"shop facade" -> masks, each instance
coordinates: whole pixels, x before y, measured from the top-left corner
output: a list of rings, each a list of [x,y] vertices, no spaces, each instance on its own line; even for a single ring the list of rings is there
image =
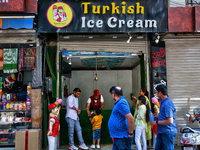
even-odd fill
[[[34,102],[38,99],[31,96],[30,92],[30,88],[34,87],[41,90],[42,86],[42,79],[40,75],[38,76],[41,80],[34,81],[35,71],[40,68],[35,66],[38,61],[35,61],[39,51],[42,53],[42,49],[37,44],[37,32],[34,26],[34,22],[35,16],[37,12],[37,0],[30,0],[12,1],[4,0],[0,2],[1,7],[0,14],[0,52],[1,54],[0,59],[1,69],[0,74],[1,78],[0,97],[0,109],[1,116],[0,125],[1,134],[0,132],[0,149],[11,148],[15,149],[16,144],[25,147],[25,140],[21,140],[26,137],[24,136],[16,138],[18,133],[21,129],[35,128],[40,129],[42,128],[42,118],[41,118],[39,127],[35,123],[39,115],[34,117],[32,112],[34,108],[33,106],[31,110],[31,105],[30,101]],[[41,96],[40,97],[39,101],[42,101]],[[42,112],[40,111],[40,116],[42,116]],[[41,95],[41,92],[36,94]],[[39,110],[42,110],[42,105],[41,107]],[[42,56],[40,54],[40,59]]]
[[[199,75],[200,77],[199,68],[199,51],[200,53],[199,44],[199,32],[198,34],[199,28],[199,5],[194,7],[173,7],[175,8],[169,7],[168,10],[168,27],[169,33],[164,37],[166,52],[167,79],[168,93],[176,107],[177,111],[176,116],[176,120],[178,128],[178,133],[176,137],[176,143],[180,145],[180,131],[179,133],[181,127],[186,126],[197,128],[199,127],[197,122],[190,124],[188,118],[185,114],[188,112],[192,114],[194,109],[199,106],[200,95],[198,91],[200,90],[199,85]]]
[[[75,87],[81,88],[84,94],[80,96],[81,101],[79,105],[83,113],[82,118],[87,117],[84,114],[86,103],[88,98],[94,89],[98,88],[107,100],[105,102],[105,111],[112,110],[113,104],[109,97],[108,88],[117,84],[124,89],[124,94],[127,98],[128,102],[132,107],[132,102],[130,98],[130,92],[137,96],[141,87],[146,87],[150,91],[150,75],[149,71],[150,61],[150,38],[151,34],[167,32],[167,1],[157,1],[153,0],[149,1],[103,1],[99,2],[87,1],[64,1],[60,2],[43,0],[39,2],[38,29],[39,33],[47,38],[47,43],[46,47],[48,48],[47,60],[50,60],[50,52],[54,53],[54,73],[48,73],[52,78],[53,85],[51,93],[52,98],[58,98],[62,97],[64,101],[62,105],[66,105],[65,99],[62,93],[68,91],[67,96],[71,93]],[[67,145],[67,131],[65,131],[67,127],[64,116],[65,114],[65,109],[61,110],[61,115],[60,120],[65,120],[61,124],[61,129],[60,136],[63,140],[58,140],[60,146]],[[83,134],[86,144],[90,144],[92,140],[90,136],[83,127]],[[122,57],[126,59],[131,58],[130,64],[123,65],[116,67],[117,63],[123,60]],[[101,138],[105,140],[103,144],[108,144],[112,142],[107,133]],[[48,62],[48,67],[51,66],[52,62]],[[68,73],[63,73],[63,67],[65,70]],[[96,76],[97,75],[99,80],[95,81]],[[89,57],[93,59],[93,61],[89,61]],[[66,59],[67,64],[63,65]],[[49,50],[54,46],[54,50]],[[54,80],[53,76],[59,80]],[[114,62],[113,57],[117,58]]]

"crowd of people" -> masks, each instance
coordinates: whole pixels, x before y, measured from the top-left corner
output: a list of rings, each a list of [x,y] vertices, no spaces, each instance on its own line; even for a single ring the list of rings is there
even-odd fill
[[[114,102],[114,106],[108,122],[108,127],[110,135],[113,141],[113,150],[132,150],[132,146],[134,139],[138,150],[147,150],[147,140],[150,140],[152,137],[152,127],[156,127],[156,133],[155,150],[174,150],[174,140],[177,133],[177,128],[175,118],[176,109],[172,101],[168,95],[167,91],[167,87],[161,84],[155,88],[157,96],[159,103],[159,114],[155,112],[153,119],[154,120],[150,119],[151,102],[149,100],[148,96],[148,92],[145,87],[140,89],[138,98],[132,95],[131,97],[134,102],[136,106],[135,112],[133,116],[127,101],[123,95],[123,91],[121,87],[117,86],[111,87],[109,91]],[[66,102],[67,104],[66,108],[67,112],[65,117],[68,125],[69,146],[68,150],[89,149],[84,142],[82,135],[82,129],[80,125],[79,118],[78,116],[81,112],[78,105],[78,98],[82,91],[78,88],[75,88],[72,94],[67,98]],[[104,107],[104,100],[98,89],[96,89],[93,94],[88,100],[86,106],[86,110],[90,121],[92,125],[93,135],[93,139],[92,144],[89,148],[100,148],[101,127],[103,116],[101,115],[101,111]],[[74,143],[74,131],[76,131],[79,142],[79,147],[76,147]],[[94,110],[94,117],[91,113],[91,110]],[[155,97],[153,99],[155,102]]]

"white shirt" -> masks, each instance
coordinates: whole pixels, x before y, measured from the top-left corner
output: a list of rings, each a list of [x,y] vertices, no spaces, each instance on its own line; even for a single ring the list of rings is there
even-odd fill
[[[66,110],[67,110],[65,118],[69,117],[70,118],[74,120],[79,120],[78,115],[76,110],[72,109],[73,106],[77,108],[78,110],[78,98],[77,98],[72,94],[67,98],[66,103],[67,105]]]
[[[103,96],[101,94],[101,98],[100,102],[104,102]],[[87,101],[87,103],[91,103],[91,99],[89,98]],[[97,106],[97,101],[98,100],[94,99],[95,103],[95,106]]]

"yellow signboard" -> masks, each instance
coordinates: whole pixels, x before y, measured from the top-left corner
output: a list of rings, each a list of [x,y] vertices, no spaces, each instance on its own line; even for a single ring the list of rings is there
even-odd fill
[[[67,4],[63,2],[55,2],[57,3],[53,3],[48,9],[47,12],[46,16],[47,14],[47,19],[51,25],[57,28],[62,28],[68,26],[71,22],[73,18],[73,12],[71,7]]]

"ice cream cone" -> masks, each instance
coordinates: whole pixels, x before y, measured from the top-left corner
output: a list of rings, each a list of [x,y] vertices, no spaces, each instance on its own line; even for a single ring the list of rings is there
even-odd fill
[[[155,106],[156,104],[159,109],[160,107],[159,102],[157,100],[156,103],[154,103]]]
[[[159,109],[157,105],[154,105],[154,109],[155,109],[157,116],[159,113]]]
[[[157,98],[153,97],[152,98],[152,103],[156,103],[158,101]]]

